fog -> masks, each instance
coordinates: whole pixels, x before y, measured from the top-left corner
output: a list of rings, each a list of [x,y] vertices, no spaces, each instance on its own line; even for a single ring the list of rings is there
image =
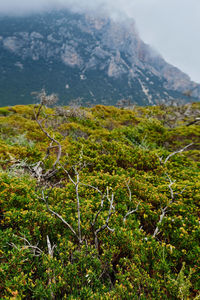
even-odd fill
[[[116,20],[119,19],[134,18],[140,34],[144,41],[151,45],[170,63],[178,67],[189,75],[195,81],[200,82],[200,21],[199,15],[200,11],[200,0],[92,0],[36,0],[32,1],[24,0],[0,0],[0,14],[7,15],[21,15],[54,9],[65,8],[78,12],[85,12],[89,11],[93,13],[97,12],[103,14],[109,15]]]

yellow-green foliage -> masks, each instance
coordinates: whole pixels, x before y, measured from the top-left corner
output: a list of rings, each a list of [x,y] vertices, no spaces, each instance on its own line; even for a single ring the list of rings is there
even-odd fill
[[[43,128],[62,145],[62,154],[55,175],[48,180],[37,180],[32,171],[40,160],[44,172],[53,166],[58,151],[55,146],[47,156],[47,148],[51,142],[41,130],[34,118],[34,109],[33,105],[0,108],[0,215],[1,221],[0,242],[1,246],[0,253],[2,261],[0,269],[0,291],[2,299],[174,299],[192,299],[198,296],[200,285],[200,227],[199,223],[200,177],[199,167],[200,131],[198,123],[186,126],[193,120],[200,109],[200,103],[195,103],[190,106],[176,107],[157,106],[153,107],[133,107],[133,109],[121,109],[99,105],[92,108],[74,108],[71,112],[67,107],[62,110],[45,108],[41,115]],[[63,224],[61,220],[50,213],[41,196],[49,194],[48,204],[51,209],[62,216],[77,232],[78,228],[77,202],[75,186],[61,166],[67,170],[72,179],[77,180],[73,167],[84,162],[84,167],[79,170],[80,182],[86,185],[79,185],[80,217],[83,244],[79,243],[68,227]],[[109,226],[113,232],[106,228],[98,234],[98,249],[95,245],[94,231],[106,223],[109,213],[110,202],[106,197],[101,211],[101,195],[92,186],[97,188],[103,193],[107,191],[114,196],[115,212],[109,217]],[[172,156],[164,163],[169,154],[184,147],[189,143],[194,143],[184,151]],[[47,234],[51,243],[55,245],[53,257],[48,253]],[[37,257],[30,245],[37,247],[42,251]],[[92,225],[94,218],[99,210],[97,221]],[[167,208],[161,222],[160,221],[164,208]],[[136,210],[125,218],[127,213]]]

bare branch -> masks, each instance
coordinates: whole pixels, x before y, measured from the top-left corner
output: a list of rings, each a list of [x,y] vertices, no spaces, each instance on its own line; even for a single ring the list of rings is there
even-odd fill
[[[163,157],[160,157],[156,152],[156,155],[158,158],[161,164],[163,163]]]
[[[40,160],[32,169],[34,172],[38,180],[40,181],[40,179],[43,175],[42,176],[43,167],[42,169],[41,164],[43,164]]]
[[[190,143],[190,144],[179,150],[174,152],[167,156],[167,157],[164,162],[165,165],[169,159],[170,158],[175,155],[179,153],[181,153],[185,150],[192,145],[194,144],[192,143]]]
[[[166,164],[169,159],[173,156],[179,153],[181,153],[185,150],[192,145],[194,144],[192,143],[189,144],[183,148],[174,152],[167,156],[167,157],[163,162],[163,157],[160,157],[157,153],[156,155],[158,158],[161,164]]]
[[[114,230],[116,229],[111,229],[107,224],[107,229],[112,232],[116,231]]]
[[[166,172],[165,174],[169,180],[169,184],[168,186],[170,193],[171,199],[167,206],[163,208],[161,208],[161,214],[159,218],[159,220],[152,236],[155,237],[159,234],[159,226],[162,222],[167,212],[168,207],[173,203],[174,203],[176,196],[183,193],[185,191],[186,187],[179,193],[174,193],[174,191],[172,188],[172,187],[175,182],[176,181],[172,181],[170,177]],[[181,153],[192,145],[194,144],[192,143],[189,144],[183,148],[179,150],[174,152],[167,156],[163,163],[163,158],[157,155],[161,163],[166,164],[169,159],[173,156],[179,153]]]
[[[140,201],[137,205],[137,207],[133,210],[127,212],[123,219],[123,222],[125,222],[127,217],[132,214],[138,211],[139,206],[141,202]]]
[[[123,219],[123,222],[125,222],[127,217],[132,214],[136,212],[138,209],[141,202],[140,201],[137,205],[137,207],[133,210],[129,210],[125,215]],[[129,186],[130,180],[127,182],[125,182],[129,193],[129,200],[131,204],[132,201],[132,195],[131,190]]]
[[[101,212],[103,208],[104,201],[105,197],[105,195],[103,195],[101,201],[100,209],[98,211],[95,216],[93,220],[92,225],[94,227],[98,217]]]
[[[56,146],[51,145],[53,144],[53,141],[51,141],[49,145],[49,146],[46,151],[46,155],[44,159],[45,160],[49,157],[50,153],[50,150],[58,147]]]
[[[43,120],[39,120],[39,117],[43,106],[46,105],[51,105],[57,102],[58,99],[56,95],[55,94],[49,95],[46,94],[45,90],[40,91],[42,92],[36,94],[38,99],[40,100],[39,108],[38,106],[35,106],[34,115],[35,115],[35,119],[41,130],[48,138],[51,141],[50,146],[49,148],[48,146],[47,153],[45,159],[49,156],[49,153],[50,149],[57,147],[58,149],[57,153],[57,157],[51,169],[46,172],[46,173],[41,176],[47,179],[55,174],[55,168],[59,161],[61,157],[62,150],[61,145],[58,141],[47,132],[42,125]],[[56,145],[57,146],[52,146],[53,144],[54,142]]]
[[[155,237],[160,233],[159,230],[159,226],[162,222],[167,212],[168,207],[175,201],[175,195],[176,195],[173,190],[172,187],[172,186],[175,182],[176,181],[172,181],[168,174],[166,172],[165,174],[167,177],[169,181],[169,183],[168,187],[170,191],[171,199],[167,206],[163,208],[161,208],[161,214],[159,218],[159,220],[152,236]]]
[[[183,194],[183,193],[186,189],[188,186],[187,184],[181,191],[180,193],[176,193],[176,195],[180,195]]]
[[[198,123],[199,121],[200,123],[200,117],[197,117],[196,119],[192,121],[185,125],[188,126]]]
[[[63,170],[67,175],[70,180],[73,184],[74,185],[76,185],[75,181],[74,181],[67,170],[59,163],[59,164]]]
[[[99,244],[98,241],[98,234],[107,228],[109,231],[114,232],[114,229],[111,229],[108,225],[109,222],[112,215],[115,211],[115,209],[113,205],[114,199],[114,195],[112,192],[111,197],[110,199],[108,187],[107,189],[107,198],[110,203],[110,206],[108,216],[106,220],[104,225],[101,226],[101,227],[94,231],[95,239],[95,246],[98,251]],[[102,201],[102,207],[103,207],[103,199]],[[101,209],[103,209],[101,208],[99,212],[100,214]],[[95,223],[94,224],[95,226]]]
[[[81,232],[81,211],[80,204],[79,187],[80,185],[88,187],[93,189],[101,195],[101,203],[100,208],[94,217],[92,224],[91,224],[93,228],[95,237],[95,245],[97,249],[98,247],[98,234],[106,228],[113,233],[114,229],[109,228],[108,224],[113,213],[114,213],[115,209],[113,205],[114,200],[114,196],[113,192],[110,196],[109,188],[108,187],[105,194],[104,194],[100,191],[98,187],[93,186],[89,184],[85,184],[81,182],[80,181],[80,171],[85,165],[85,163],[80,162],[79,164],[75,165],[72,167],[75,174],[75,179],[72,178],[72,177],[66,169],[58,162],[58,163],[62,169],[67,175],[72,184],[74,185],[75,189],[77,206],[78,224],[78,232],[76,232],[72,226],[59,214],[50,208],[48,204],[48,198],[53,188],[50,190],[46,196],[44,195],[44,191],[42,191],[42,197],[41,199],[45,202],[47,209],[50,213],[54,215],[62,221],[70,230],[77,239],[80,245],[83,242]],[[103,208],[105,198],[109,201],[110,205],[110,206],[107,218],[104,225],[103,225],[99,228],[95,230],[94,228],[96,224],[98,218]],[[82,159],[82,156],[79,158]]]
[[[48,234],[47,236],[47,243],[48,253],[50,257],[53,257],[54,249],[55,247],[56,249],[56,247],[55,243],[52,247]]]
[[[31,249],[33,252],[33,256],[39,256],[44,253],[36,244],[36,246],[32,245],[31,244],[25,237],[15,236],[24,241],[24,246],[20,248],[17,247],[14,243],[10,243],[9,245],[15,248],[19,251],[21,251],[27,249]],[[48,254],[52,259],[53,257],[54,248],[57,246],[55,245],[52,246],[48,235],[47,236],[47,242]],[[50,274],[49,277],[48,286],[50,287],[51,293],[51,299],[55,299],[55,297],[52,288],[52,284],[55,280],[55,276],[53,274],[53,278]],[[51,270],[50,267],[48,269],[47,268],[49,275]]]
[[[155,237],[160,233],[159,230],[159,226],[162,222],[165,217],[165,216],[170,205],[175,202],[175,197],[178,195],[182,194],[185,190],[187,186],[184,187],[180,193],[174,193],[173,188],[172,190],[172,186],[175,182],[176,181],[172,181],[168,174],[166,172],[165,174],[167,177],[169,181],[169,183],[168,187],[170,191],[171,199],[167,206],[163,208],[161,208],[161,214],[159,218],[159,220],[152,236]]]
[[[47,243],[48,253],[51,258],[53,258],[54,248],[57,246],[55,245],[52,246],[48,235],[47,236]],[[52,276],[49,275],[48,287],[49,285],[51,292],[51,299],[55,299],[55,298],[52,288],[52,283],[55,282],[55,274]],[[50,274],[51,269],[49,267],[48,272]]]
[[[33,92],[32,95],[36,95],[35,96],[40,102],[40,106],[47,105],[47,106],[51,106],[55,104],[58,100],[58,96],[54,93],[50,95],[47,95],[45,89],[43,89],[39,92]]]
[[[48,132],[44,129],[38,119],[36,119],[36,121],[38,124],[43,133],[53,142],[51,143],[56,143],[57,145],[58,151],[56,160],[53,165],[51,169],[46,172],[43,176],[43,177],[47,177],[48,178],[52,176],[54,174],[55,168],[59,161],[61,156],[62,150],[61,145],[57,140],[50,136]]]
[[[168,206],[166,206],[163,210],[161,207],[161,214],[159,218],[159,223],[158,221],[157,226],[152,236],[154,237],[160,233],[159,230],[159,225],[162,223],[163,219],[164,218],[167,211]]]
[[[8,245],[18,250],[19,251],[23,249],[18,248],[12,241],[11,243],[7,243]]]
[[[31,245],[31,244],[25,237],[21,237],[16,235],[13,235],[20,239],[24,241],[24,246],[20,248],[18,248],[13,242],[11,243],[7,243],[11,246],[15,248],[19,251],[27,249],[31,249],[33,253],[34,256],[39,256],[44,252],[36,245]]]
[[[94,227],[98,217],[101,212],[103,208],[104,200],[106,196],[106,194],[104,194],[100,191],[98,187],[93,186],[89,184],[85,184],[80,182],[80,185],[82,185],[93,189],[98,192],[101,196],[101,201],[100,208],[97,212],[94,218],[92,224],[91,222],[92,227]]]
[[[88,187],[89,187],[95,190],[100,194],[103,196],[103,193],[98,189],[100,188],[87,184],[83,184],[85,183],[80,182],[80,186],[81,185]]]
[[[83,240],[81,238],[81,224],[80,209],[80,204],[79,193],[79,189],[80,177],[78,172],[77,171],[76,169],[76,180],[77,178],[75,186],[76,192],[77,207],[78,221],[78,229],[79,241]]]
[[[113,193],[110,200],[109,192],[108,187],[106,194],[104,194],[100,191],[98,187],[93,186],[89,184],[87,184],[80,182],[80,176],[78,170],[76,166],[74,167],[73,168],[76,175],[76,182],[74,181],[67,170],[62,166],[61,166],[64,171],[68,176],[71,182],[75,185],[76,193],[77,204],[78,220],[78,230],[79,238],[81,241],[81,236],[80,217],[80,209],[79,190],[78,192],[79,185],[82,185],[93,189],[98,192],[101,196],[101,203],[100,208],[96,214],[91,225],[94,229],[97,220],[103,208],[105,197],[107,198],[107,199],[110,203],[110,207],[108,216],[106,221],[104,225],[100,228],[95,231],[94,231],[96,242],[95,241],[96,246],[98,242],[97,234],[107,228],[111,231],[115,231],[108,227],[108,223],[111,216],[114,210],[113,203],[114,197]],[[82,165],[82,163],[80,167],[79,165],[79,168],[83,166]],[[84,164],[83,164],[84,167],[86,165]]]
[[[77,208],[78,222],[78,233],[79,243],[83,242],[82,241],[81,234],[81,223],[80,206],[79,189],[80,181],[80,176],[79,172],[76,167],[73,166],[73,169],[75,173],[76,177],[76,181],[74,181],[67,170],[60,164],[59,164],[63,170],[67,175],[69,179],[75,187],[76,195]]]
[[[79,237],[71,225],[60,215],[56,212],[51,209],[48,204],[48,200],[47,202],[49,196],[48,194],[45,198],[44,193],[44,191],[42,191],[42,197],[41,199],[45,202],[47,209],[50,213],[54,215],[64,223],[70,230],[80,243],[81,241],[80,242]]]
[[[174,200],[175,196],[174,192],[172,188],[172,185],[177,181],[172,181],[168,174],[166,172],[165,174],[167,177],[169,181],[170,182],[168,186],[170,191],[171,198],[170,205]]]

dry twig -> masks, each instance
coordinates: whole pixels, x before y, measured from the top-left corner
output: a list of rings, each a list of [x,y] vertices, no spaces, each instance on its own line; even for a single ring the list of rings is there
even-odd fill
[[[138,209],[141,202],[139,202],[136,207],[135,209],[131,210],[128,211],[125,215],[123,219],[123,222],[125,222],[127,217],[132,214],[136,212]],[[129,185],[130,180],[129,182],[126,182],[126,184],[129,194],[129,200],[131,204],[132,201],[132,195]]]

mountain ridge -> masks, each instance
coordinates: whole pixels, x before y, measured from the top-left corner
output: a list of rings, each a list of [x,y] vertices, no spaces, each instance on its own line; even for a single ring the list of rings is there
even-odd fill
[[[31,91],[40,89],[44,87],[49,91],[58,93],[63,104],[79,97],[85,102],[115,105],[120,100],[125,99],[142,105],[164,103],[177,99],[185,102],[189,100],[182,93],[191,89],[193,97],[200,98],[200,87],[190,80],[189,76],[182,72],[177,68],[169,64],[148,45],[140,39],[134,20],[127,20],[127,22],[117,22],[106,17],[98,17],[87,14],[72,13],[68,11],[58,11],[33,15],[26,17],[0,17],[0,70],[2,74],[0,81],[0,93],[1,105],[7,105],[20,103],[25,104],[33,101],[30,95]],[[15,100],[9,100],[15,96]]]

